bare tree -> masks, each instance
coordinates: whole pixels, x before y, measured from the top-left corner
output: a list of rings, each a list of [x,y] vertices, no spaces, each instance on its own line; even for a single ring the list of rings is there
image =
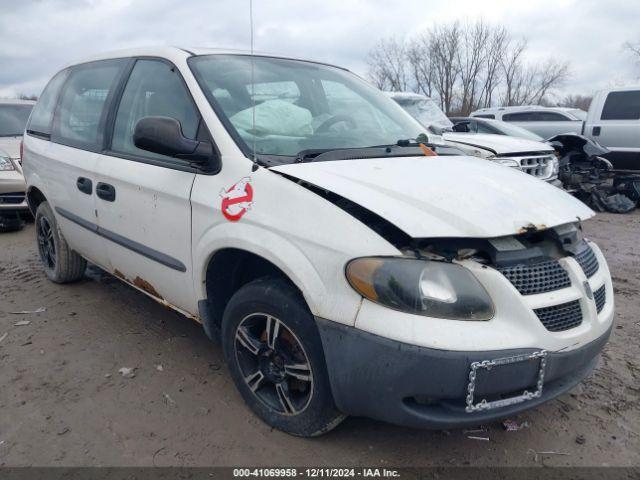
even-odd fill
[[[473,23],[462,24],[458,22],[437,25],[407,41],[401,41],[394,37],[381,40],[369,54],[367,61],[369,68],[369,75],[374,84],[382,89],[401,91],[411,90],[431,97],[438,102],[446,114],[459,113],[467,116],[472,110],[493,105],[499,95],[502,105],[517,105],[550,102],[551,93],[565,82],[569,74],[569,63],[552,59],[533,65],[525,61],[527,39],[513,39],[505,27],[488,24],[481,20]]]
[[[510,46],[502,62],[505,86],[502,104],[506,106],[532,104],[540,104],[551,90],[561,86],[569,76],[569,63],[550,59],[544,63],[536,65],[524,65],[523,56],[527,45],[526,40],[522,40]]]
[[[434,76],[434,88],[438,91],[441,107],[447,115],[451,112],[454,100],[454,94],[457,81],[460,75],[460,67],[458,63],[458,49],[460,48],[461,38],[460,24],[456,22],[452,24],[436,26],[429,33],[429,54],[432,63]]]
[[[377,87],[382,90],[404,91],[407,90],[409,76],[407,72],[407,48],[403,42],[394,37],[380,40],[373,50],[371,50],[367,59],[367,63],[369,67],[369,76]]]
[[[407,60],[411,71],[413,87],[414,91],[421,93],[429,97],[433,96],[434,92],[434,79],[435,75],[433,63],[430,56],[429,41],[429,34],[422,34],[410,41],[407,50]]]
[[[639,63],[640,61],[640,43],[638,43],[626,42],[623,46],[623,48],[634,56]]]
[[[485,72],[482,86],[480,92],[480,97],[478,103],[474,108],[480,108],[492,106],[493,101],[493,96],[496,89],[500,84],[502,80],[501,63],[506,51],[509,40],[509,34],[505,27],[495,27],[491,33],[487,47],[487,52],[485,58]]]
[[[457,51],[457,62],[459,66],[460,75],[460,112],[464,115],[466,115],[475,109],[480,88],[479,83],[480,75],[484,73],[484,70],[488,53],[487,46],[491,33],[491,29],[481,20],[472,25],[465,25],[461,32],[461,44]]]
[[[568,94],[557,104],[562,107],[573,108],[577,108],[586,111],[588,111],[593,97],[592,96],[576,94]]]
[[[520,101],[519,94],[523,80],[523,73],[522,56],[527,46],[527,40],[523,39],[516,43],[509,41],[505,52],[500,63],[502,68],[505,86],[502,101],[502,105],[507,106],[518,105]]]

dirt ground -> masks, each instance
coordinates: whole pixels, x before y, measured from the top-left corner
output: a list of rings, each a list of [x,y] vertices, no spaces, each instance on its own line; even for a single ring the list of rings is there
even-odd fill
[[[219,346],[210,342],[198,325],[168,310],[110,276],[92,268],[81,283],[63,286],[52,284],[44,276],[36,254],[33,224],[20,232],[0,235],[0,466],[99,466],[330,465],[335,466],[566,465],[587,466],[612,465],[639,466],[640,458],[640,211],[627,215],[600,214],[585,225],[588,235],[599,243],[607,256],[614,279],[617,309],[614,332],[595,374],[572,392],[516,418],[530,426],[517,432],[505,432],[499,423],[484,426],[487,432],[425,431],[401,428],[362,418],[350,418],[330,434],[316,439],[297,439],[269,428],[247,410],[229,378]],[[123,378],[117,371],[122,367],[135,368],[135,378]],[[9,312],[47,308],[44,313],[18,314]],[[468,439],[469,435],[488,437],[490,441]],[[21,320],[31,321],[28,325],[14,326]]]

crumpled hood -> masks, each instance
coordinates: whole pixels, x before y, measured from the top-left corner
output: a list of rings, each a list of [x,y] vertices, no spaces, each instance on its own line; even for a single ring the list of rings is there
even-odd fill
[[[486,238],[516,234],[524,227],[533,225],[539,228],[551,227],[592,217],[595,213],[581,202],[559,189],[519,171],[477,158],[457,156],[435,156],[314,162],[278,166],[271,169],[288,175],[333,192],[358,204],[384,218],[414,238],[445,237],[463,237]]]
[[[19,149],[21,138],[20,136],[16,137],[0,137],[0,155],[9,155],[10,158],[16,159],[20,157]]]
[[[451,132],[445,132],[443,135],[444,139],[451,142],[462,143],[468,145],[486,149],[494,152],[498,155],[529,152],[546,152],[553,153],[553,148],[549,145],[544,143],[526,139],[503,135],[491,134],[482,134]]]

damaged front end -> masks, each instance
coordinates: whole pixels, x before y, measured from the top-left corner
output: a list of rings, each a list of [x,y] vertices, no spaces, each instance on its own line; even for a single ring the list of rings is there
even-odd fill
[[[609,150],[590,139],[580,135],[565,134],[552,137],[547,141],[555,148],[559,161],[559,178],[562,182],[565,189],[595,210],[601,212],[606,211],[614,213],[627,213],[636,208],[640,199],[640,175],[627,175],[618,173],[614,171],[611,164],[603,155],[608,154]]]

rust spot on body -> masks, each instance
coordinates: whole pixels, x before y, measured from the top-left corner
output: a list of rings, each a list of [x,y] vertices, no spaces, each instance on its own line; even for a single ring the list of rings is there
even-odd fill
[[[148,281],[145,280],[138,276],[133,280],[133,285],[134,285],[144,291],[150,295],[159,299],[163,300],[163,298]]]
[[[115,276],[121,279],[126,281],[127,280],[123,273],[121,272],[117,269],[115,269],[113,273],[114,273]]]

